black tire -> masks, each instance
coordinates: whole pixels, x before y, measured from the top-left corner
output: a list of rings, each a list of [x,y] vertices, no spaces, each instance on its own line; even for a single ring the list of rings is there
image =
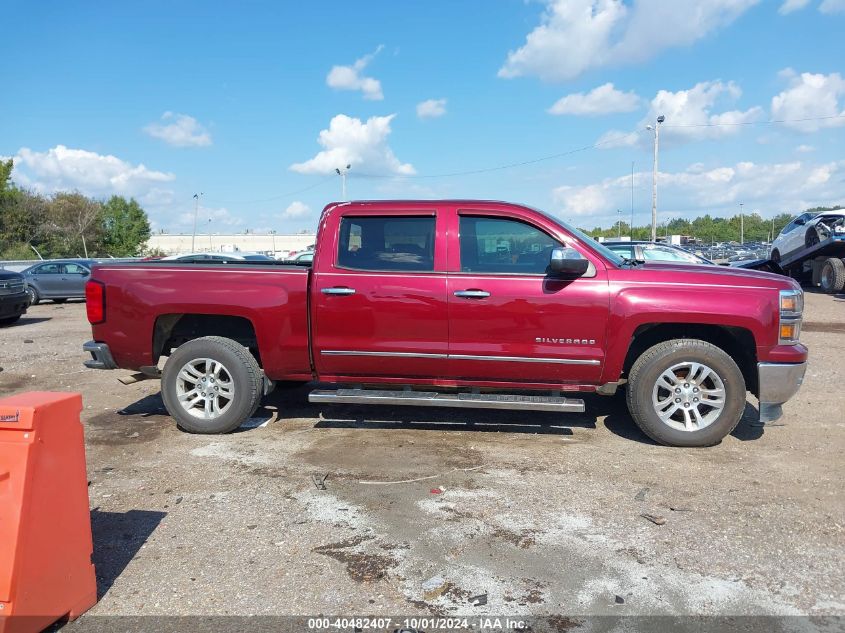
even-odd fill
[[[819,243],[820,241],[818,233],[815,227],[810,227],[807,231],[805,237],[805,247],[811,247]]]
[[[771,254],[770,259],[775,262],[779,264],[781,260],[781,256],[779,250],[775,249],[774,249]]]
[[[27,293],[30,298],[30,305],[35,306],[33,305],[38,305],[41,299],[40,295],[35,287],[31,286],[27,286]]]
[[[0,326],[6,326],[11,325],[19,321],[22,315],[18,314],[19,315],[4,318],[0,319]]]
[[[177,421],[179,428],[190,433],[207,434],[218,434],[230,432],[236,429],[256,411],[262,398],[263,376],[259,365],[248,349],[228,338],[212,336],[192,340],[180,346],[170,357],[166,363],[162,374],[161,391],[165,406],[172,417]],[[204,419],[191,414],[179,401],[177,390],[180,370],[189,362],[204,358],[219,362],[223,365],[234,386],[234,393],[226,409],[218,417],[211,419]]]
[[[820,286],[825,292],[833,294],[841,292],[845,289],[845,262],[837,258],[828,258],[822,266],[820,278]]]
[[[657,442],[668,446],[691,447],[711,446],[718,443],[736,427],[744,411],[746,400],[746,387],[743,375],[736,363],[725,351],[706,341],[695,339],[675,339],[658,344],[645,351],[636,361],[630,371],[626,391],[628,408],[635,422],[646,435]],[[676,364],[690,362],[704,364],[715,372],[724,385],[725,403],[717,418],[701,429],[686,431],[676,429],[660,419],[652,401],[653,391],[661,374]]]
[[[63,304],[67,302],[67,298],[56,298],[51,300],[57,304]]]

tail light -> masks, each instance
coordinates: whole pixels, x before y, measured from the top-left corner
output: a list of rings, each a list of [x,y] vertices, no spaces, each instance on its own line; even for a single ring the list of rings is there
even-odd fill
[[[87,317],[90,324],[95,324],[105,322],[105,287],[101,282],[90,280],[86,283],[85,290]]]

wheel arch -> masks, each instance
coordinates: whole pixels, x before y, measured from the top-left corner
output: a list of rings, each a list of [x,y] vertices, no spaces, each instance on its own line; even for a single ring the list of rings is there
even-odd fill
[[[627,376],[635,361],[647,350],[655,345],[674,339],[700,339],[715,345],[731,356],[737,364],[744,377],[748,390],[757,395],[758,391],[757,356],[754,335],[750,330],[741,327],[696,323],[646,323],[636,328],[630,341],[623,365],[623,375]]]
[[[153,329],[153,359],[156,364],[162,355],[169,356],[171,350],[191,340],[209,336],[221,336],[232,340],[247,348],[261,366],[261,361],[255,325],[250,318],[241,316],[195,313],[171,313],[159,315],[156,319]]]

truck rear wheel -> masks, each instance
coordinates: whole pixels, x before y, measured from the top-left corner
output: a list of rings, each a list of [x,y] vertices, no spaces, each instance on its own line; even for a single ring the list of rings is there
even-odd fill
[[[828,258],[822,266],[821,274],[819,279],[820,285],[825,292],[830,293],[837,293],[842,292],[845,287],[845,262],[837,258]]]
[[[658,344],[645,351],[636,361],[631,369],[626,393],[629,411],[639,428],[652,439],[664,445],[686,447],[710,446],[716,444],[736,427],[742,416],[746,400],[746,385],[741,371],[732,358],[721,349],[706,341],[695,339],[675,339]]]
[[[226,433],[236,429],[253,414],[259,405],[262,394],[263,379],[261,371],[256,360],[248,350],[234,341],[223,337],[210,336],[192,340],[180,346],[169,358],[163,370],[161,391],[165,406],[182,430],[193,433],[208,434]]]

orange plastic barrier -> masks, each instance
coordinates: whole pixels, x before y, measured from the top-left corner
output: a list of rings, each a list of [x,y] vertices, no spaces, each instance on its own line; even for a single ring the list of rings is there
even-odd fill
[[[93,551],[83,434],[79,415],[82,409],[81,395],[67,393],[33,392],[0,399],[0,633],[39,631],[62,617],[74,619],[96,603],[96,579],[91,557]]]

